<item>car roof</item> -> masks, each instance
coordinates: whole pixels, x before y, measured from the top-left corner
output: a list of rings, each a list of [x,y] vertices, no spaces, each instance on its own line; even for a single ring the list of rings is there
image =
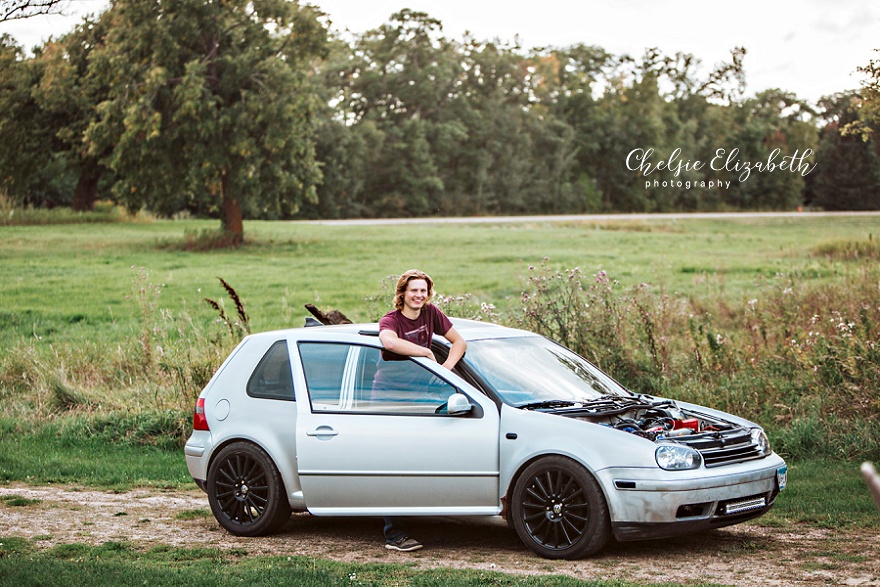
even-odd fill
[[[247,339],[268,338],[291,338],[301,340],[324,341],[351,341],[355,339],[366,337],[374,338],[378,337],[379,330],[378,323],[365,323],[334,325],[320,325],[260,332],[249,335]],[[470,341],[527,336],[538,336],[533,333],[496,324],[461,318],[450,318],[456,330],[466,341]]]

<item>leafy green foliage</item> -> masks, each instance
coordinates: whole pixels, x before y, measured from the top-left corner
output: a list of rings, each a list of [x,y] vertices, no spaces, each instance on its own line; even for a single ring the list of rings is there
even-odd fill
[[[812,179],[810,196],[814,204],[830,210],[850,210],[877,209],[880,205],[880,163],[877,140],[868,133],[863,136],[844,131],[850,125],[862,119],[864,102],[854,93],[845,93],[824,99],[826,115],[831,121],[823,131],[819,152],[823,164]]]
[[[103,48],[92,58],[90,73],[111,88],[108,99],[98,107],[100,116],[85,132],[87,147],[117,174],[113,194],[134,211],[145,205],[166,216],[182,210],[221,214],[224,229],[233,234],[238,244],[243,237],[243,211],[290,215],[302,200],[313,199],[320,172],[314,160],[311,127],[315,103],[304,85],[306,64],[322,51],[325,32],[312,8],[284,1],[206,3],[194,0],[173,3],[133,1],[114,2],[106,17],[112,23]]]
[[[192,250],[242,244],[244,218],[311,218],[746,209],[783,210],[809,205],[832,209],[876,209],[880,163],[869,130],[877,93],[875,86],[824,98],[815,106],[776,88],[745,98],[744,47],[732,48],[729,60],[708,69],[693,55],[646,48],[641,56],[613,55],[599,47],[582,45],[525,49],[514,41],[446,38],[439,19],[405,8],[371,31],[328,39],[322,14],[307,5],[279,0],[209,3],[124,0],[28,57],[6,37],[0,56],[0,138],[20,148],[0,153],[0,185],[17,203],[89,209],[100,194],[108,194],[133,212],[145,208],[164,217],[184,213],[221,218],[226,237],[193,239]],[[752,173],[744,180],[740,166],[765,165],[801,154],[803,169]],[[637,148],[654,153],[654,162],[671,168],[655,174],[628,165],[628,156]],[[863,70],[874,77],[878,69],[873,62]]]

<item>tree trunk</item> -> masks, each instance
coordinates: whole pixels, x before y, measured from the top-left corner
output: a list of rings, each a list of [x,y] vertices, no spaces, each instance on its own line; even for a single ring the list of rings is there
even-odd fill
[[[99,167],[94,161],[86,160],[83,164],[74,193],[73,202],[73,209],[76,211],[87,211],[92,209],[97,197],[97,188],[101,175],[101,171]]]
[[[222,173],[221,183],[222,197],[222,209],[223,213],[222,222],[222,228],[229,234],[232,246],[239,246],[244,242],[243,233],[243,224],[241,204],[238,198],[231,195],[228,188],[228,173],[226,169]]]

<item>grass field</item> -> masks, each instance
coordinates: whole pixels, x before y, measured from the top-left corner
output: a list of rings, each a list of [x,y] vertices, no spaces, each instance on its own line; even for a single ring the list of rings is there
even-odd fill
[[[500,587],[634,587],[639,584],[626,581],[584,581],[564,576],[514,576],[496,572],[452,569],[416,570],[400,564],[347,564],[301,557],[248,556],[248,552],[166,547],[154,547],[143,553],[124,542],[110,542],[96,547],[74,544],[55,547],[47,552],[36,552],[28,542],[15,538],[0,544],[0,587],[91,585],[137,586],[158,585],[165,587],[223,587],[236,585],[263,586],[293,585],[300,587],[356,586],[477,587],[488,585]]]
[[[0,345],[16,337],[40,337],[46,341],[126,337],[139,318],[129,297],[140,267],[146,270],[150,284],[162,286],[162,302],[173,309],[183,301],[198,307],[202,298],[223,296],[216,277],[224,277],[242,296],[256,331],[302,324],[305,302],[338,309],[355,319],[374,319],[364,298],[379,295],[384,277],[417,266],[432,274],[442,294],[472,294],[476,299],[502,308],[519,297],[528,268],[547,258],[554,267],[606,272],[622,284],[653,283],[674,291],[739,299],[749,296],[757,278],[783,273],[808,280],[831,280],[854,270],[851,263],[812,256],[815,248],[838,240],[880,239],[880,217],[850,216],[815,217],[712,220],[624,220],[595,223],[532,223],[463,225],[335,226],[301,223],[248,222],[246,228],[251,244],[241,249],[193,253],[183,249],[184,234],[215,228],[215,221],[159,221],[129,224],[72,224],[49,226],[0,227],[0,255],[3,278],[0,282]]]
[[[188,432],[192,398],[234,342],[203,298],[219,300],[231,317],[236,308],[217,278],[223,278],[241,295],[253,331],[303,324],[305,303],[341,310],[354,320],[375,320],[389,305],[388,276],[416,266],[435,277],[440,295],[469,295],[466,305],[494,304],[499,321],[511,323],[523,306],[523,293],[551,270],[563,275],[576,267],[587,277],[602,271],[619,284],[613,295],[637,305],[618,308],[621,318],[639,304],[650,306],[646,315],[618,333],[616,363],[630,368],[621,377],[760,420],[791,465],[790,484],[771,513],[757,523],[775,526],[803,525],[850,530],[876,527],[880,519],[857,472],[860,459],[880,456],[876,427],[880,404],[876,359],[880,216],[800,216],[787,218],[618,220],[597,222],[331,226],[309,223],[247,222],[247,246],[234,250],[192,251],[193,236],[217,227],[214,220],[0,226],[0,482],[64,483],[120,489],[135,486],[190,486],[178,443]],[[0,546],[0,584],[51,584],[61,576],[82,584],[112,576],[121,584],[271,583],[296,576],[304,584],[352,584],[348,577],[397,572],[404,584],[522,584],[510,577],[446,571],[416,575],[407,570],[256,558],[232,566],[216,552],[134,552],[125,544],[90,547],[71,545],[37,554],[28,543],[4,537]],[[646,337],[668,352],[673,359],[645,352]],[[563,578],[534,578],[533,585],[575,584]],[[820,335],[812,331],[820,316],[826,324]],[[750,313],[759,297],[766,310]],[[701,312],[697,325],[689,312]]]

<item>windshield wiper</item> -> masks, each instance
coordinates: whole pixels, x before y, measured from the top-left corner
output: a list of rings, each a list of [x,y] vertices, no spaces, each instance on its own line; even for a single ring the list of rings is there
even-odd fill
[[[596,416],[608,416],[622,414],[637,409],[647,409],[655,406],[650,402],[646,402],[641,398],[636,399],[631,397],[609,395],[605,395],[596,399],[580,402],[578,407],[570,410],[566,410],[566,414],[571,413]]]

